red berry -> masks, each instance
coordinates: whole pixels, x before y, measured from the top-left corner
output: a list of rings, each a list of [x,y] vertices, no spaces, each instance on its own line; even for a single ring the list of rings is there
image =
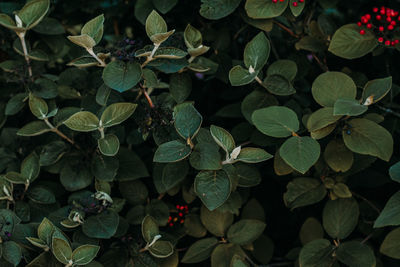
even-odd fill
[[[379,31],[383,32],[384,31],[384,27],[383,26],[379,26]]]
[[[169,226],[172,227],[173,225],[173,223],[169,223]]]
[[[368,23],[370,24],[367,24],[367,28],[371,29],[372,28],[372,24]]]
[[[176,208],[179,209],[180,205],[176,205]]]
[[[365,17],[366,18],[369,20],[370,18],[371,20],[371,15],[370,14],[366,14]]]
[[[392,18],[391,17],[387,17],[386,20],[387,22],[391,22],[392,20]]]
[[[392,43],[388,40],[386,40],[385,43],[386,46],[388,46]]]
[[[299,6],[298,5],[298,3],[297,2],[293,2],[292,6],[293,5],[295,7]]]
[[[361,27],[362,25],[362,23],[361,22],[357,22],[357,25]]]
[[[400,20],[400,15],[398,18],[399,22]]]
[[[382,43],[384,40],[384,38],[383,37],[379,37],[378,40],[378,42]]]
[[[365,24],[368,23],[368,19],[364,17],[362,17],[361,20],[361,22]]]
[[[396,25],[396,22],[395,21],[391,21],[391,23],[390,24],[394,26]]]
[[[381,9],[380,12],[380,14],[385,15],[385,13],[386,13],[384,9]]]
[[[391,46],[395,46],[396,44],[393,40],[391,43]]]
[[[398,44],[399,42],[399,40],[397,38],[395,41],[395,44]]]
[[[183,218],[180,222],[181,224],[185,222],[184,221]]]
[[[183,213],[179,212],[181,213],[177,214],[181,217],[183,216]]]
[[[394,29],[393,25],[389,25],[387,28],[389,29],[387,30],[393,30]]]
[[[360,30],[360,34],[363,35],[366,33],[365,30]]]
[[[305,1],[303,0],[299,0],[300,3],[303,3]]]
[[[277,0],[272,0],[273,3],[277,3],[279,1]]]
[[[375,6],[372,10],[374,11],[372,12],[376,12],[374,13],[378,12],[379,9],[376,7]]]
[[[284,2],[286,0],[280,0],[280,2]]]
[[[377,20],[381,20],[381,15],[377,15],[376,18]],[[400,19],[399,18],[399,20],[400,20]]]

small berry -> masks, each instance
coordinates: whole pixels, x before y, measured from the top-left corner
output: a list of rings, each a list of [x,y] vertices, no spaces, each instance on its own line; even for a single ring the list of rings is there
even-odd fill
[[[385,43],[386,46],[388,46],[392,43],[388,40],[386,40]]]
[[[365,24],[368,23],[368,19],[364,17],[362,17],[361,20],[361,22]]]
[[[298,6],[298,3],[297,2],[293,2],[293,6],[296,7]]]
[[[390,24],[394,26],[396,25],[396,21],[391,21],[391,23]]]
[[[277,3],[279,1],[277,0],[272,0],[273,3]]]
[[[377,20],[381,20],[382,16],[381,18],[381,15],[377,15],[376,18]],[[400,16],[399,19],[400,21]]]
[[[384,27],[383,26],[379,26],[379,31],[383,32],[384,31]]]
[[[384,9],[381,9],[380,12],[380,14],[385,15],[385,13],[386,13]]]
[[[366,33],[365,30],[360,30],[360,34],[363,35]]]
[[[373,10],[374,13],[378,12],[379,9],[376,7],[374,7]]]
[[[382,43],[384,40],[384,38],[383,37],[379,37],[378,40],[378,42]]]
[[[395,42],[396,45],[397,43],[398,45],[399,41],[397,38],[394,42]]]
[[[303,0],[299,0],[300,3],[303,3],[305,1]]]
[[[184,221],[183,218],[180,222],[181,224],[185,222]]]
[[[387,17],[386,20],[387,22],[391,22],[392,20],[392,18],[391,17]]]
[[[179,209],[180,207],[180,205],[176,205],[176,209]]]
[[[371,19],[371,15],[370,14],[366,14],[365,17],[366,19],[370,20]]]
[[[183,213],[181,213],[177,214],[181,217],[183,216]]]
[[[172,227],[173,225],[173,223],[169,223],[169,226]]]
[[[357,25],[361,27],[362,25],[362,23],[361,22],[357,22]]]
[[[391,46],[395,46],[396,44],[393,40],[391,43]]]
[[[367,24],[367,28],[370,29],[372,28],[372,24],[368,23],[370,24]]]
[[[393,30],[394,29],[393,25],[389,25],[387,28],[389,29],[387,30]]]

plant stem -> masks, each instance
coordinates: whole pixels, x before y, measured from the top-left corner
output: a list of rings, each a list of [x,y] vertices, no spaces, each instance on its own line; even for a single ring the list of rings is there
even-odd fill
[[[159,48],[160,44],[154,44],[154,47],[152,51],[151,52],[150,56],[148,56],[146,60],[141,66],[142,68],[144,67],[154,59],[153,57],[158,48]]]
[[[296,38],[300,38],[300,36],[296,34],[290,29],[282,24],[274,20],[273,19],[273,23],[277,25],[277,26],[281,28],[287,32],[292,36]]]
[[[257,76],[256,75],[255,79],[260,85],[264,87],[262,80]]]
[[[364,197],[352,191],[351,193],[356,197],[357,197],[363,200],[364,201],[373,209],[379,214],[381,213],[381,210],[378,208],[370,201]]]
[[[30,64],[30,58],[29,58],[26,44],[25,37],[25,32],[22,32],[18,34],[19,39],[20,39],[23,50],[24,55],[26,63],[27,63],[29,76],[32,80],[33,79],[33,75],[32,68]]]
[[[147,101],[149,104],[150,108],[154,108],[155,106],[150,97],[148,93],[144,87],[140,84],[138,85],[141,87],[141,91],[144,96],[145,96]]]
[[[87,52],[94,58],[99,62],[101,67],[105,67],[106,65],[106,63],[102,60],[94,53],[93,49],[87,49]]]
[[[75,142],[60,131],[54,126],[51,123],[48,119],[49,118],[45,118],[44,121],[51,130],[53,132],[60,136],[60,137],[64,139],[74,146],[78,149],[81,149]]]

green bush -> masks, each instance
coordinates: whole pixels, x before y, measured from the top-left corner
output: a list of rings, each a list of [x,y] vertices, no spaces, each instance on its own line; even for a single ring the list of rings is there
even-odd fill
[[[400,170],[398,140],[400,118],[399,85],[400,16],[396,10],[400,4],[372,1],[304,0],[123,0],[33,0],[25,1],[0,1],[0,60],[2,92],[0,98],[0,266],[163,266],[302,266],[400,266]]]

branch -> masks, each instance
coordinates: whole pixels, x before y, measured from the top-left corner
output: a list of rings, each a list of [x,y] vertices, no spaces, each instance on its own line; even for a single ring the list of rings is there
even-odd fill
[[[300,38],[300,36],[296,34],[290,29],[282,24],[274,20],[273,19],[273,23],[277,25],[277,26],[281,28],[292,36],[298,39]]]
[[[64,139],[74,146],[78,149],[81,149],[79,145],[78,145],[71,139],[64,134],[60,131],[54,126],[52,125],[48,119],[49,118],[45,118],[44,121],[51,130],[53,132],[60,136],[60,137]]]
[[[30,58],[29,58],[26,44],[25,37],[26,32],[22,32],[18,34],[19,39],[20,39],[23,50],[24,55],[26,63],[27,63],[29,76],[31,79],[32,81],[33,79],[33,75],[32,68],[30,64]]]

